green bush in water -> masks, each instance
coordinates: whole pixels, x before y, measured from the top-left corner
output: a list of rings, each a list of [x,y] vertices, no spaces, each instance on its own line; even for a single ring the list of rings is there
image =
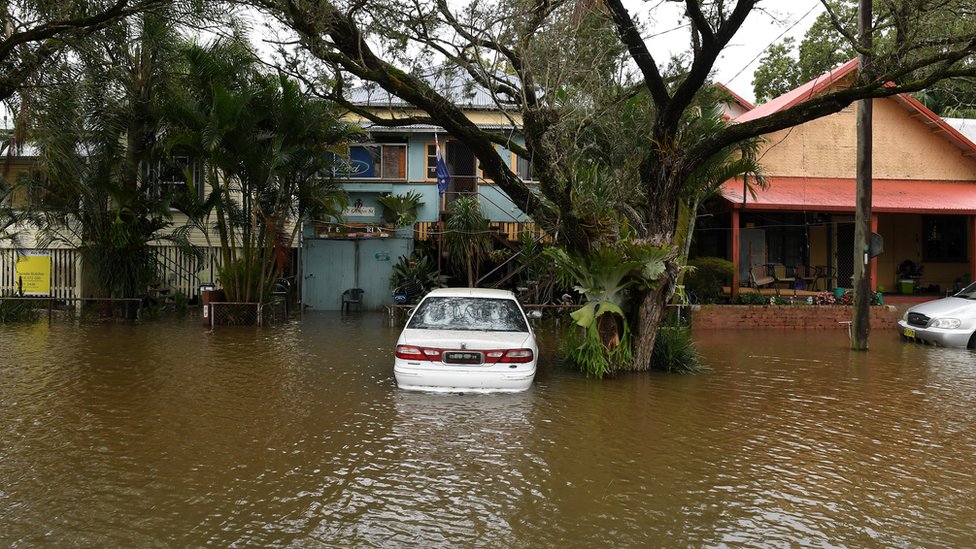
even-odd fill
[[[697,373],[704,370],[700,360],[700,356],[692,339],[690,328],[679,320],[676,315],[661,324],[656,337],[651,359],[651,369],[675,373]]]
[[[695,268],[688,271],[684,277],[684,284],[686,292],[694,294],[697,298],[698,302],[707,304],[714,303],[723,297],[723,286],[729,286],[735,269],[733,263],[725,259],[714,257],[702,257],[689,260],[688,265]]]
[[[27,301],[7,300],[2,300],[0,303],[0,323],[29,322],[35,321],[38,317],[38,311],[34,308],[32,303]]]

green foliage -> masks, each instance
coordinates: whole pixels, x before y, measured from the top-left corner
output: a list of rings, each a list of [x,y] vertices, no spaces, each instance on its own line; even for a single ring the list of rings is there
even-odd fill
[[[272,281],[264,280],[260,277],[262,265],[258,262],[238,260],[221,266],[218,270],[217,277],[227,296],[227,300],[232,302],[241,300],[241,296],[248,296],[253,301],[264,301],[270,297],[270,287]]]
[[[754,75],[754,92],[758,102],[765,102],[794,88],[854,58],[857,54],[850,41],[836,28],[835,23],[827,12],[818,17],[805,34],[798,47],[791,37],[768,49]],[[908,55],[921,56],[932,54],[931,48],[938,50],[944,41],[932,38],[937,35],[959,33],[972,36],[973,14],[971,10],[961,9],[949,2],[934,10],[924,5],[875,3],[875,54],[898,56],[905,63]],[[928,89],[917,93],[916,97],[927,107],[944,117],[976,117],[976,86],[971,78],[941,80]],[[858,3],[853,0],[833,0],[828,3],[841,25],[850,36],[856,36]],[[928,47],[908,47],[913,43],[927,43]],[[910,79],[919,76],[910,72],[903,78]]]
[[[36,321],[39,316],[38,312],[30,301],[12,300],[0,300],[0,323],[27,323]]]
[[[626,291],[630,288],[651,288],[664,270],[664,263],[668,253],[663,249],[624,242],[615,247],[604,247],[587,254],[571,254],[560,248],[548,248],[544,254],[555,264],[561,284],[573,285],[587,300],[581,308],[570,314],[582,331],[582,335],[571,334],[572,339],[566,346],[566,358],[588,376],[599,378],[629,366],[633,358],[632,339],[626,316],[622,307],[626,302]]]
[[[618,345],[610,346],[602,343],[596,322],[587,327],[571,330],[563,343],[562,352],[563,359],[577,368],[588,377],[600,379],[628,366],[633,359],[631,335],[629,329],[625,325]]]
[[[467,272],[468,287],[474,287],[474,269],[492,248],[491,238],[489,232],[489,221],[481,211],[480,205],[477,199],[470,196],[463,195],[456,198],[449,206],[444,238],[444,246],[453,264]]]
[[[722,297],[723,293],[722,288],[731,284],[731,279],[734,273],[734,265],[730,261],[715,257],[703,257],[690,260],[688,264],[694,268],[685,273],[684,282],[686,290],[694,294],[698,299],[699,303],[714,303]]]
[[[291,244],[304,220],[340,216],[346,200],[344,192],[328,174],[348,139],[359,130],[343,122],[333,104],[310,97],[296,82],[280,74],[265,74],[247,44],[241,39],[218,40],[210,45],[185,44],[181,51],[182,78],[174,83],[164,106],[168,123],[165,146],[172,150],[187,150],[205,163],[206,171],[200,184],[209,190],[204,201],[192,196],[179,206],[202,231],[216,226],[225,265],[245,264],[228,269],[221,280],[229,299],[239,302],[260,299],[272,282],[282,274]]]
[[[412,226],[417,218],[417,210],[419,206],[423,204],[422,196],[419,192],[411,190],[404,194],[393,195],[393,194],[382,195],[377,198],[377,201],[384,206],[384,219],[389,222],[394,224],[396,228]]]
[[[173,306],[175,311],[179,313],[185,313],[189,308],[189,299],[184,293],[179,292],[175,294],[174,299]]]
[[[427,255],[414,255],[413,257],[401,256],[393,267],[392,274],[390,278],[390,289],[395,290],[403,286],[415,286],[422,295],[430,290],[444,285],[444,280],[437,270],[432,260]]]
[[[657,333],[651,359],[651,368],[655,370],[677,373],[697,373],[703,370],[698,351],[693,341],[690,328],[679,321],[676,316],[671,320],[662,324]]]
[[[794,57],[795,41],[792,37],[786,37],[783,42],[769,47],[761,58],[760,63],[754,73],[753,82],[754,93],[757,103],[763,103],[788,92],[795,88],[803,81],[799,65]]]
[[[28,200],[21,213],[21,221],[38,229],[38,247],[60,244],[78,249],[95,295],[125,297],[142,296],[156,276],[156,261],[151,245],[164,240],[176,240],[164,231],[172,224],[169,197],[162,194],[153,175],[154,146],[162,124],[153,103],[171,74],[175,31],[160,14],[144,14],[135,19],[109,26],[91,51],[83,48],[49,67],[47,76],[70,81],[72,85],[40,87],[25,105],[30,115],[19,121],[28,138],[39,150],[38,171],[18,183]]]
[[[734,304],[751,305],[760,305],[769,304],[770,300],[770,296],[765,296],[757,292],[739,292],[735,299],[733,301]]]

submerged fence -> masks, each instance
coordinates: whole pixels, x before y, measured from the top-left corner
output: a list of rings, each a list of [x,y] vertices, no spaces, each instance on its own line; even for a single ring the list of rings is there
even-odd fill
[[[18,259],[29,253],[34,256],[50,256],[50,293],[46,296],[57,300],[82,298],[82,270],[80,254],[75,249],[29,249],[7,248],[0,250],[0,296],[10,296],[19,295],[21,289],[17,268]],[[221,263],[221,258],[216,249],[203,249],[200,254],[187,253],[175,246],[158,246],[154,248],[157,260],[157,275],[160,285],[165,286],[174,293],[179,293],[191,299],[199,294],[200,283],[213,282]]]
[[[218,326],[257,326],[272,325],[282,322],[287,319],[287,305],[285,299],[277,299],[267,304],[249,302],[212,302],[204,306],[204,317],[209,319],[209,325],[212,329]]]

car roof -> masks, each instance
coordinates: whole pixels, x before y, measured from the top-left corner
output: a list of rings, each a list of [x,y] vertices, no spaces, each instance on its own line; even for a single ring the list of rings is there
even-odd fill
[[[483,298],[506,299],[516,299],[514,293],[508,290],[481,288],[437,288],[428,293],[426,297],[468,297]]]

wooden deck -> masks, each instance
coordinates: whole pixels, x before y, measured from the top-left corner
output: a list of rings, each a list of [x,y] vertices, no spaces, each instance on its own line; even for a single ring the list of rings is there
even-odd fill
[[[740,287],[739,294],[752,294],[759,293],[759,295],[788,297],[792,296],[799,297],[817,296],[826,292],[821,291],[799,290],[788,288],[770,288],[766,287],[762,288]],[[727,296],[731,296],[731,288],[726,285],[723,289],[723,295]]]

